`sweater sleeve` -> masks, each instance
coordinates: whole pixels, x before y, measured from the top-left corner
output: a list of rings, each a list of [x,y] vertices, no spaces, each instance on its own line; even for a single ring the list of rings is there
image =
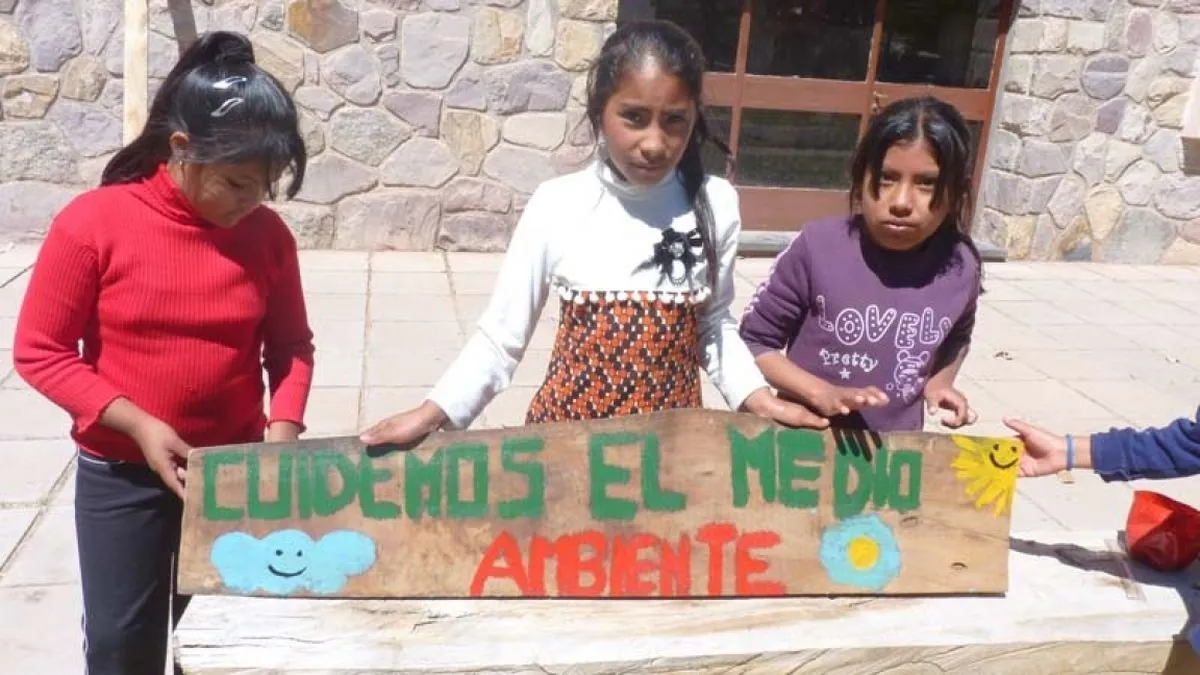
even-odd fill
[[[86,432],[98,424],[104,410],[122,394],[81,358],[79,347],[86,326],[96,319],[101,274],[98,251],[86,236],[87,222],[95,216],[96,206],[77,199],[62,211],[51,226],[41,246],[20,311],[14,337],[13,361],[15,369],[30,386],[70,414],[78,431]]]
[[[281,421],[292,422],[304,429],[304,417],[313,379],[314,355],[313,333],[308,321],[295,240],[283,222],[276,217],[276,247],[279,252],[272,287],[269,293],[264,326],[263,362],[271,392],[269,422]]]
[[[717,284],[705,307],[705,312],[701,326],[701,338],[705,370],[713,384],[721,393],[731,409],[738,410],[753,392],[768,385],[752,354],[738,333],[738,325],[731,309],[736,293],[734,276],[741,226],[737,193],[726,183],[722,183],[720,189],[710,189],[710,197],[722,202],[713,212],[717,218],[728,212],[729,223],[717,230],[723,234],[718,247],[719,268],[716,277]]]
[[[1143,478],[1158,479],[1188,476],[1200,474],[1200,409],[1195,419],[1181,418],[1162,428],[1139,430],[1128,428],[1093,434],[1091,438],[1092,463],[1095,471],[1106,481],[1125,481]]]
[[[492,399],[510,386],[515,371],[524,355],[548,295],[550,267],[549,256],[549,229],[555,214],[544,189],[539,188],[532,195],[514,231],[487,306],[466,345],[426,398],[440,407],[448,418],[446,428],[467,429]]]
[[[777,257],[766,280],[760,285],[750,300],[743,314],[740,333],[752,353],[757,356],[767,352],[785,350],[795,336],[808,311],[809,295],[807,240],[802,230]]]

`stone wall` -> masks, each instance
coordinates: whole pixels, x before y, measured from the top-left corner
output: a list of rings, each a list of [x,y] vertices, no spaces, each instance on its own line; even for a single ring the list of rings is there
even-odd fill
[[[302,245],[309,248],[502,250],[530,191],[543,179],[583,165],[594,147],[582,110],[586,70],[616,18],[616,0],[203,0],[192,3],[198,31],[228,29],[250,34],[260,62],[290,89],[300,107],[310,158],[305,186],[298,199],[274,204],[296,231]],[[106,161],[121,144],[123,33],[122,0],[0,0],[0,242],[41,238],[55,211],[78,192],[95,184]],[[178,56],[166,0],[151,0],[149,49],[151,96]]]
[[[1087,260],[1139,263],[1200,263],[1200,177],[1184,173],[1179,133],[1200,46],[1200,0],[1021,0],[1018,17],[1009,35],[1003,92],[999,95],[984,177],[977,227],[980,236],[1006,248],[1011,258]]]

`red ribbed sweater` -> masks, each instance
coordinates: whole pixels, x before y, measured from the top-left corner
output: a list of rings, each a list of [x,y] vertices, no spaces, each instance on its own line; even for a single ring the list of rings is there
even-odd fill
[[[151,178],[135,183],[102,187],[80,195],[57,215],[40,249],[17,323],[13,356],[16,370],[32,387],[72,415],[71,436],[84,451],[101,457],[145,463],[144,455],[131,438],[99,423],[103,410],[120,395],[172,426],[184,441],[195,447],[262,441],[268,421],[291,421],[301,426],[311,385],[314,348],[303,297],[295,241],[285,223],[269,207],[260,207],[231,229],[218,228],[198,216],[163,166]],[[270,389],[270,417],[264,412],[264,368]]]

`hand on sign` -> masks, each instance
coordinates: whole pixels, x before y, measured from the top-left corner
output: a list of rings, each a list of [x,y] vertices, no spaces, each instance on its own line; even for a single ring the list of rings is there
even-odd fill
[[[948,428],[956,429],[965,425],[974,424],[977,420],[977,414],[969,405],[965,396],[952,386],[933,389],[927,388],[925,392],[928,414],[933,415],[940,409],[948,410],[950,414],[942,416],[941,423]]]
[[[815,414],[801,405],[780,399],[767,388],[760,388],[752,393],[742,405],[741,410],[752,413],[790,427],[803,427],[817,429],[823,429],[829,427],[829,420]]]
[[[266,437],[266,442],[271,443],[288,443],[297,441],[300,433],[300,428],[296,423],[285,421],[275,421],[268,426]]]
[[[881,390],[873,386],[861,388],[840,387],[826,384],[814,392],[810,399],[810,403],[821,413],[827,416],[846,415],[865,407],[875,407],[887,405],[889,399]]]
[[[367,445],[391,444],[406,445],[417,443],[438,429],[446,421],[446,415],[439,407],[429,401],[425,401],[417,408],[391,416],[375,424],[360,435],[360,440]]]
[[[148,418],[135,427],[131,435],[142,451],[149,465],[173,492],[183,499],[185,494],[184,485],[186,478],[186,469],[184,465],[191,449],[168,424],[154,418]]]

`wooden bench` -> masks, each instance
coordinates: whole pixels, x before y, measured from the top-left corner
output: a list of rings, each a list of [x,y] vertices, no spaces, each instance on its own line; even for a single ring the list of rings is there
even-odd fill
[[[1186,574],[1162,575],[1128,562],[1116,551],[1117,532],[1038,532],[1011,536],[1008,594],[1000,596],[625,600],[497,599],[426,600],[286,599],[221,596],[195,596],[175,635],[175,652],[188,675],[270,673],[338,675],[386,673],[621,673],[625,672],[838,673],[934,673],[1050,675],[1069,673],[1200,673],[1200,659],[1182,639],[1190,617],[1200,617],[1200,595]]]

